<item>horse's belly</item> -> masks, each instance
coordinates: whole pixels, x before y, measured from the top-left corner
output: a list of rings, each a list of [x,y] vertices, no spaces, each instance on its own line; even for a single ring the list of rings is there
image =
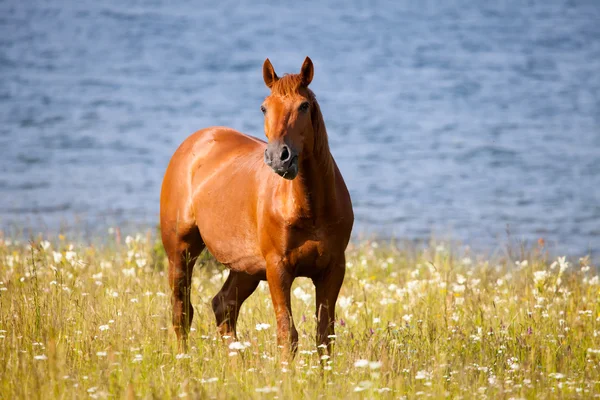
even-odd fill
[[[260,251],[257,239],[256,227],[249,209],[241,204],[229,204],[221,202],[216,199],[209,199],[205,201],[199,201],[195,208],[196,220],[202,239],[210,253],[221,263],[233,270],[255,274],[264,273],[265,263]]]
[[[250,275],[257,275],[262,277],[262,279],[266,279],[266,265],[264,259],[259,255],[249,252],[237,249],[233,249],[231,252],[228,246],[225,250],[220,248],[209,250],[217,260],[228,268],[235,271],[244,272]]]
[[[226,179],[205,185],[205,193],[199,193],[194,202],[194,211],[196,222],[205,245],[214,257],[221,263],[233,270],[244,272],[254,275],[264,273],[265,267],[258,242],[254,205],[251,200],[252,196],[244,191],[243,179],[229,179],[229,184],[225,185]]]

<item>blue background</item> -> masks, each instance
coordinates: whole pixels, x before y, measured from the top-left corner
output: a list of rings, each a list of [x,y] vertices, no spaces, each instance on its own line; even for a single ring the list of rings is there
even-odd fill
[[[86,232],[104,231],[109,226],[137,229],[156,225],[160,183],[169,158],[182,140],[197,129],[213,125],[225,125],[264,138],[259,107],[267,92],[261,73],[262,62],[269,56],[279,74],[298,71],[306,54],[316,64],[312,87],[320,102],[329,132],[331,148],[351,191],[356,217],[355,234],[412,239],[446,236],[481,249],[494,250],[511,240],[535,242],[541,236],[559,253],[578,254],[600,249],[600,4],[596,1],[394,2],[357,1],[272,3],[132,1],[7,1],[0,2],[0,227],[6,230],[29,228],[34,232],[83,227]]]

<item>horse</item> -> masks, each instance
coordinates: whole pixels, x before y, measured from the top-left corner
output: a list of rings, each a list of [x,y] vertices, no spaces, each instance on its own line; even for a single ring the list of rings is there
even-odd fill
[[[169,262],[169,281],[172,292],[172,321],[180,349],[187,351],[188,335],[194,312],[190,299],[190,289],[193,267],[198,257],[205,248],[230,271],[222,288],[211,301],[218,330],[222,336],[236,338],[236,324],[242,303],[255,291],[260,281],[267,281],[277,321],[277,342],[283,352],[294,357],[297,349],[298,335],[292,316],[290,291],[295,277],[307,277],[313,280],[315,288],[317,328],[316,341],[320,352],[324,346],[332,353],[331,335],[334,335],[335,306],[345,273],[345,251],[350,239],[354,218],[349,192],[330,151],[325,123],[314,93],[308,87],[314,76],[314,67],[310,58],[306,57],[299,74],[289,74],[279,77],[267,57],[263,65],[263,79],[270,92],[260,107],[264,117],[264,129],[268,143],[226,127],[210,127],[196,132],[183,141],[170,160],[162,184],[160,202],[160,223],[163,243]]]

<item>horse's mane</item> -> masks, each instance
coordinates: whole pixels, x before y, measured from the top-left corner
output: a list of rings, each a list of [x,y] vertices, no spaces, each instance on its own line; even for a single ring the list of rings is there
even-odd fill
[[[298,93],[302,85],[301,75],[297,74],[286,74],[274,82],[271,88],[273,94],[280,96],[285,97]]]
[[[323,117],[315,95],[309,88],[304,87],[307,91],[309,96],[309,100],[311,104],[311,118],[313,126],[314,136],[314,150],[316,158],[324,163],[323,167],[325,173],[333,173],[333,160],[330,151],[328,141],[328,137]],[[273,94],[280,96],[285,97],[298,93],[303,86],[301,74],[286,74],[276,81],[271,88]]]

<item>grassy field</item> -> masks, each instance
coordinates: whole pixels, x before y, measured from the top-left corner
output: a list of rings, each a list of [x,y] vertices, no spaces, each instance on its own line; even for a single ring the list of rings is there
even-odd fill
[[[28,243],[0,239],[0,398],[219,398],[277,398],[281,399],[352,398],[590,398],[600,396],[600,327],[600,283],[597,269],[586,259],[548,259],[543,248],[488,259],[437,242],[421,249],[374,242],[353,243],[347,251],[347,275],[338,304],[335,358],[320,360],[314,344],[314,290],[309,279],[297,279],[294,285],[293,310],[300,337],[299,352],[293,363],[281,363],[275,339],[275,320],[266,282],[244,305],[238,326],[239,342],[229,345],[218,339],[210,302],[228,273],[206,255],[195,268],[192,301],[196,310],[189,354],[179,354],[170,320],[170,299],[163,252],[153,234],[122,238],[112,232],[102,246],[72,244],[64,236]]]

